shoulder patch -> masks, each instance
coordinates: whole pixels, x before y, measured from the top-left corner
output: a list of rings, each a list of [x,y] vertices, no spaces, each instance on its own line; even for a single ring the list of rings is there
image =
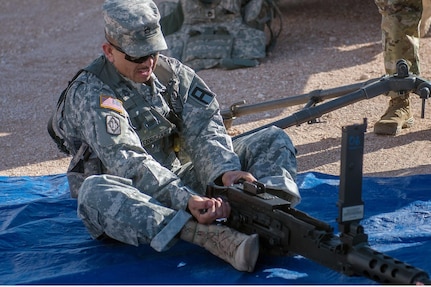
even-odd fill
[[[209,91],[196,86],[191,93],[191,96],[197,100],[205,105],[209,105],[213,100],[214,98],[214,94]]]
[[[120,113],[120,114],[124,114],[124,109],[121,101],[113,97],[106,95],[101,94],[100,97],[100,107],[110,109]]]
[[[120,135],[121,133],[121,129],[120,120],[115,116],[110,115],[106,116],[106,132],[112,135]]]

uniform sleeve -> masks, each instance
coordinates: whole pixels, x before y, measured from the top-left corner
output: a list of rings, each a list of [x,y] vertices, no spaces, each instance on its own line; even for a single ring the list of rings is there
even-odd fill
[[[142,146],[139,139],[130,124],[129,118],[120,101],[115,98],[112,91],[93,75],[87,73],[85,80],[78,81],[70,90],[67,96],[64,114],[66,136],[79,138],[90,146],[107,169],[108,173],[133,180],[134,186],[142,192],[152,197],[163,205],[177,210],[186,208],[189,197],[195,193],[183,185],[180,179],[168,169],[164,168],[148,154]]]
[[[195,75],[192,81],[187,94],[187,100],[184,105],[183,112],[183,132],[185,144],[187,152],[190,156],[195,167],[199,172],[197,176],[200,182],[204,185],[214,181],[218,177],[227,171],[232,170],[241,170],[240,160],[233,150],[231,137],[227,134],[220,111],[219,105],[214,94],[199,76]]]

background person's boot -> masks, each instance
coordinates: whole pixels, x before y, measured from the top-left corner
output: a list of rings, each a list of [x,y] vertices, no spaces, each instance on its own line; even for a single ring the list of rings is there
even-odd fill
[[[244,234],[226,226],[220,225],[208,225],[200,224],[195,221],[189,220],[181,231],[180,238],[188,242],[190,242],[203,247],[214,255],[231,264],[236,270],[251,272],[253,271],[259,254],[259,238],[257,234],[249,235]]]
[[[403,96],[391,97],[388,108],[385,113],[378,122],[374,125],[374,133],[384,135],[395,135],[400,132],[402,128],[408,128],[412,126],[414,122],[414,119],[412,115],[410,104],[410,99],[408,94]]]

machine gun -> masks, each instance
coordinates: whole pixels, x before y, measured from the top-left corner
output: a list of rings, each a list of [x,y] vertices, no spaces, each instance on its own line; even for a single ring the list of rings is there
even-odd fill
[[[406,61],[402,59],[397,62],[397,71],[394,75],[386,76],[364,82],[326,90],[317,90],[307,94],[289,97],[282,99],[249,105],[244,105],[244,102],[234,104],[227,110],[220,111],[226,128],[231,128],[234,119],[240,116],[283,107],[306,104],[301,110],[289,116],[279,120],[246,132],[235,137],[238,137],[250,134],[260,129],[274,125],[283,129],[307,122],[311,123],[316,121],[320,117],[325,114],[365,99],[370,99],[386,93],[390,91],[395,91],[401,93],[413,92],[420,96],[422,100],[422,108],[421,117],[424,118],[425,112],[425,101],[430,97],[431,85],[429,81],[410,73]]]
[[[405,284],[413,284],[417,283],[430,284],[429,275],[424,271],[372,249],[368,243],[368,237],[360,223],[364,213],[364,204],[362,200],[362,174],[364,133],[366,129],[366,118],[363,124],[344,127],[342,128],[341,168],[338,206],[339,210],[337,219],[340,235],[336,235],[330,225],[292,207],[288,195],[284,196],[279,190],[273,190],[258,182],[243,182],[229,187],[213,185],[209,185],[207,189],[207,197],[220,197],[229,202],[232,210],[227,225],[243,233],[259,235],[262,251],[272,254],[281,255],[289,255],[298,254],[329,268],[349,276],[363,276],[380,283]]]

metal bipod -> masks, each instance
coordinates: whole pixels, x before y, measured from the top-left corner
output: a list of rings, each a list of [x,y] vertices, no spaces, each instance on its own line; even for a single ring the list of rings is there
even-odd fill
[[[360,84],[359,88],[357,84],[355,90],[343,95],[326,95],[328,98],[336,96],[336,98],[318,105],[307,107],[307,106],[291,115],[236,136],[234,138],[247,135],[270,126],[276,126],[283,129],[290,127],[294,125],[298,125],[318,118],[325,114],[362,100],[366,99],[370,99],[383,94],[393,91],[401,93],[413,92],[421,97],[423,101],[430,97],[431,86],[431,82],[415,75],[409,73],[407,62],[404,60],[397,61],[397,74],[382,77],[377,80]],[[299,101],[305,98],[310,99],[310,94],[299,96],[294,100]],[[355,85],[341,87],[347,90]],[[423,103],[422,117],[424,115],[424,103]],[[280,108],[279,104],[276,108]]]

